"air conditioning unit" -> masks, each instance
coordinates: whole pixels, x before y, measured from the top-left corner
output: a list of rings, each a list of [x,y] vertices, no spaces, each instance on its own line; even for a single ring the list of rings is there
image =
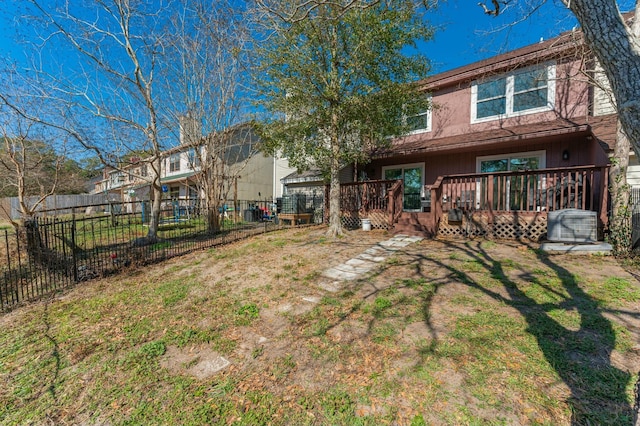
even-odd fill
[[[547,239],[556,242],[582,243],[593,242],[597,242],[597,217],[596,212],[577,209],[564,209],[550,212],[547,217]]]

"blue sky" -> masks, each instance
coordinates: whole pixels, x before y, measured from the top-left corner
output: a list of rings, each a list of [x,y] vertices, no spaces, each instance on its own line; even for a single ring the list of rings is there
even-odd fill
[[[569,30],[576,25],[576,21],[568,10],[557,0],[548,0],[531,18],[514,25],[507,25],[521,18],[523,11],[519,8],[525,8],[528,2],[524,0],[516,1],[497,18],[484,14],[482,8],[478,6],[478,0],[440,0],[437,10],[429,12],[428,19],[437,28],[434,40],[420,46],[431,60],[433,66],[432,73],[437,73],[461,66],[530,44],[553,37],[563,31]],[[15,35],[24,21],[18,17],[20,2],[15,0],[2,0],[3,6],[0,16],[0,57],[10,56],[15,60],[23,60],[25,56],[20,45],[16,44]],[[620,8],[624,11],[632,8],[635,0],[619,0]]]
[[[446,2],[440,2],[437,10],[430,14],[430,21],[436,28],[435,39],[423,46],[424,51],[431,60],[434,73],[441,72],[477,61],[527,45],[539,42],[541,38],[549,39],[576,26],[576,19],[557,1],[549,1],[529,18],[513,25],[524,12],[518,8],[518,4],[506,9],[500,16],[496,17],[485,14],[475,0],[450,0]],[[521,1],[522,6],[529,2]]]
[[[442,72],[521,47],[554,37],[564,31],[570,30],[577,25],[577,21],[569,10],[558,0],[547,0],[541,8],[531,15],[529,19],[522,20],[531,1],[522,0],[512,1],[499,17],[487,16],[476,0],[449,0],[439,2],[437,10],[429,13],[428,19],[436,28],[434,40],[421,47],[433,63],[432,73]],[[636,0],[619,0],[618,4],[622,12],[633,9]],[[489,5],[491,0],[483,0]],[[519,21],[516,25],[509,25]]]

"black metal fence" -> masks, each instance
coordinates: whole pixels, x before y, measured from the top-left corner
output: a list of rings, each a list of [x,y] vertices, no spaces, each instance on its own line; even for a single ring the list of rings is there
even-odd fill
[[[631,244],[633,249],[638,249],[640,246],[640,187],[632,187],[630,194],[630,201],[629,206],[631,210],[631,214],[632,238]]]
[[[130,267],[154,263],[197,250],[211,247],[298,224],[279,220],[278,204],[262,201],[240,201],[222,204],[218,211],[210,214],[197,203],[185,201],[170,201],[163,204],[157,240],[151,242],[147,239],[150,211],[148,204],[137,202],[76,207],[71,214],[60,215],[55,211],[45,211],[16,231],[7,229],[0,231],[0,312],[9,310],[17,305],[45,296],[83,281],[116,273]],[[306,207],[315,219],[312,223],[321,223],[323,202],[316,200]],[[215,229],[210,226],[212,222],[217,223]]]

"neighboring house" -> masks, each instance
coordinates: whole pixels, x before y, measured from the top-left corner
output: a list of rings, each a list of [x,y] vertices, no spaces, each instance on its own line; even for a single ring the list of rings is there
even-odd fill
[[[390,148],[374,152],[372,161],[363,169],[370,180],[402,180],[402,193],[392,192],[398,200],[389,200],[380,211],[378,226],[432,235],[491,235],[509,238],[524,237],[538,239],[546,233],[548,212],[570,207],[596,212],[601,231],[607,224],[608,192],[607,187],[609,156],[615,146],[616,118],[608,97],[599,92],[591,79],[594,62],[585,50],[580,32],[570,32],[546,41],[436,75],[420,83],[431,97],[432,109],[410,119],[413,132],[393,142]],[[374,197],[368,196],[357,213],[351,212],[345,216],[359,219],[374,214],[366,206]],[[377,197],[388,196],[390,189],[387,185]]]
[[[100,179],[94,180],[94,187],[91,193],[94,194],[105,194],[110,199],[120,201],[123,195],[123,191],[128,187],[125,177],[126,173],[121,170],[115,169],[111,167],[105,167],[102,172],[102,176]]]
[[[235,126],[226,133],[230,139],[226,144],[224,156],[224,192],[229,200],[236,199],[246,201],[273,200],[282,194],[282,187],[278,183],[279,175],[287,174],[292,171],[285,159],[267,156],[259,151],[259,139],[249,124]],[[216,137],[211,135],[199,139],[200,144],[188,143],[188,138],[183,137],[181,132],[181,144],[164,152],[162,156],[162,174],[160,179],[163,189],[163,199],[170,201],[178,201],[182,204],[193,205],[204,198],[198,176],[202,173],[201,161],[206,158],[207,137]],[[110,199],[127,202],[148,200],[150,196],[150,184],[148,180],[151,174],[151,166],[143,159],[133,159],[130,164],[120,169],[105,168],[102,180],[96,183],[94,193],[107,193]]]
[[[324,212],[323,210],[328,204],[328,182],[319,169],[312,169],[302,172],[295,171],[281,179],[283,190],[282,198],[277,199],[278,213],[301,209],[306,211],[315,213],[313,220],[316,223],[320,223],[324,220],[323,216]],[[353,182],[354,172],[354,167],[348,164],[339,171],[339,180],[342,185]]]
[[[104,167],[101,178],[93,179],[94,185],[91,194],[103,194],[108,202],[128,202],[145,200],[149,200],[149,184],[144,180],[148,175],[149,166],[143,159],[137,158],[132,158],[128,164],[124,165],[118,169],[111,167]],[[127,204],[126,208],[129,212],[140,209],[137,207],[132,204]]]

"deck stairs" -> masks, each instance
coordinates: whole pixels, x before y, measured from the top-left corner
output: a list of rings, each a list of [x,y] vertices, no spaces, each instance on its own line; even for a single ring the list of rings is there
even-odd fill
[[[411,212],[403,212],[399,219],[394,225],[392,231],[393,234],[402,234],[431,238],[435,236],[434,224],[432,224],[431,213]]]

